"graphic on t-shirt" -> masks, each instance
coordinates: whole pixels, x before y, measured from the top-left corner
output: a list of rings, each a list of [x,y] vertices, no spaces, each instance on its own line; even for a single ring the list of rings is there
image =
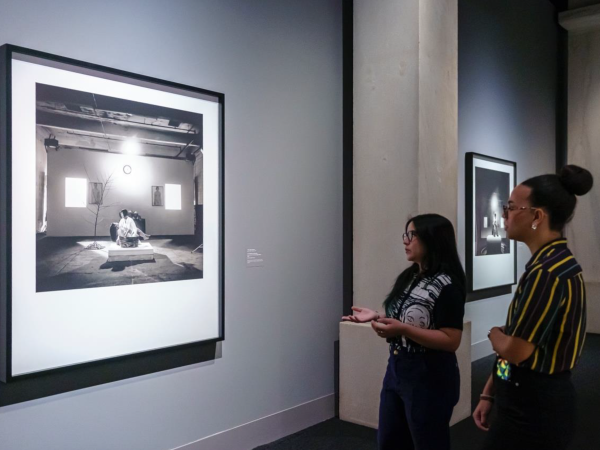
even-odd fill
[[[397,298],[388,311],[388,317],[392,317],[397,319],[404,323],[424,329],[436,329],[433,319],[433,311],[436,301],[439,297],[443,288],[447,285],[451,284],[450,276],[443,274],[435,276],[422,279],[409,292],[409,286],[402,295]],[[392,347],[396,347],[401,346],[406,348],[410,351],[424,351],[423,347],[402,336],[401,339],[396,338],[391,342]]]
[[[415,304],[411,304],[404,312],[402,319],[403,322],[421,328],[425,329],[429,328],[431,320],[431,315],[429,311],[426,306]]]

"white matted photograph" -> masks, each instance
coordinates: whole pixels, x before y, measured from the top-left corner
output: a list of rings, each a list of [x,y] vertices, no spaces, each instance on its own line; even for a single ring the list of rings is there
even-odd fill
[[[102,360],[203,342],[223,340],[223,144],[223,94],[18,48],[8,53],[10,101],[7,123],[12,139],[2,150],[2,167],[9,175],[2,187],[2,201],[11,205],[3,237],[9,244],[2,252],[3,266],[12,288],[0,303],[10,325],[3,343],[7,357],[2,363],[2,381]]]
[[[469,292],[475,292],[494,288],[509,287],[516,283],[516,243],[508,238],[504,227],[503,206],[507,205],[510,194],[515,185],[516,175],[516,163],[474,153],[466,153],[466,210],[467,214],[466,225],[466,263]]]
[[[37,292],[172,281],[203,278],[202,227],[196,215],[201,215],[203,202],[202,191],[194,189],[203,178],[202,114],[189,112],[82,91],[36,83],[36,282]],[[165,199],[163,185],[155,186],[158,182],[171,186],[172,194]],[[151,200],[146,196],[149,186],[153,188]],[[165,211],[157,210],[150,206],[164,206]],[[89,185],[90,193],[86,194],[85,185]]]

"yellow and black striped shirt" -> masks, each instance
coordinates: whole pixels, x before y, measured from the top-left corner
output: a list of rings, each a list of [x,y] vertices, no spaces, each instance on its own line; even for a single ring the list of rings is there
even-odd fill
[[[577,364],[585,340],[586,320],[586,302],[585,287],[581,268],[568,248],[566,239],[562,238],[546,244],[532,256],[521,279],[509,308],[505,331],[507,335],[518,337],[536,345],[532,356],[518,365],[541,373],[552,374],[570,370]]]

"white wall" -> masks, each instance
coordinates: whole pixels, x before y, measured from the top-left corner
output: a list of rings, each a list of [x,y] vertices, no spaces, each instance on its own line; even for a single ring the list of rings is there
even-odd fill
[[[229,0],[129,1],[55,0],[0,0],[0,42],[10,43],[226,93],[225,287],[226,297],[225,326],[226,334],[221,357],[211,362],[78,391],[0,409],[0,447],[4,450],[126,450],[159,450],[170,449],[334,393],[334,343],[342,310],[342,130],[341,0]],[[246,248],[255,248],[264,254],[265,267],[246,269]],[[279,437],[281,422],[267,430],[264,436]],[[254,444],[257,435],[241,435],[246,447]]]
[[[97,236],[109,236],[110,223],[119,221],[118,211],[125,209],[138,212],[146,221],[146,232],[155,235],[190,235],[194,233],[193,188],[193,177],[194,163],[187,161],[70,149],[61,149],[48,151],[48,236],[93,236],[95,216],[86,208],[65,207],[65,177],[85,179],[89,182],[101,182],[111,177],[110,189],[105,195],[104,206],[115,205],[101,210],[97,232]],[[152,206],[152,186],[165,186],[165,184],[177,184],[181,186],[181,210],[168,209],[164,206]],[[124,165],[131,166],[131,174],[125,174],[123,170]],[[95,211],[96,205],[87,205]]]
[[[460,0],[459,5],[459,77],[458,84],[459,118],[458,225],[459,249],[464,264],[465,248],[465,152],[475,152],[517,162],[517,184],[532,176],[555,172],[556,38],[557,34],[553,6],[548,0],[535,0],[524,2],[517,0],[500,1]],[[490,328],[504,323],[511,295],[467,303],[465,319],[472,322],[473,359],[492,353],[486,334]],[[527,247],[519,242],[517,246],[518,278],[531,255]]]

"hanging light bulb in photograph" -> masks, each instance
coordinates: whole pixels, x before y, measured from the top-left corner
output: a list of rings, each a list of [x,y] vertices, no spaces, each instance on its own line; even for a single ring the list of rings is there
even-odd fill
[[[123,143],[122,148],[123,153],[130,155],[137,155],[141,153],[141,145],[138,139],[134,136],[134,137],[127,138]]]

